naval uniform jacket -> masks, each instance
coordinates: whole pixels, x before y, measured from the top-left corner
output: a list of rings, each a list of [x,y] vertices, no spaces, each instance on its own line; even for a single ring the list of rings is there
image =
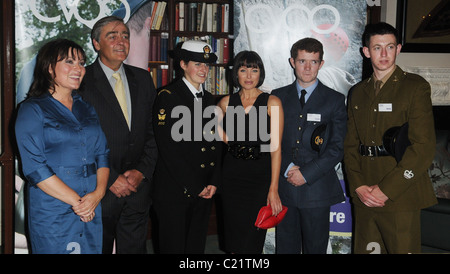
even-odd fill
[[[389,198],[384,207],[371,209],[380,211],[405,210],[415,210],[427,207],[437,203],[427,171],[434,157],[436,142],[431,100],[431,89],[429,84],[419,75],[404,72],[401,68],[397,67],[392,75],[383,86],[378,95],[375,98],[373,78],[370,78],[362,81],[353,87],[348,100],[348,131],[345,141],[344,157],[345,169],[348,180],[350,193],[355,206],[366,207],[358,198],[355,189],[362,185],[372,186],[378,184],[381,190]],[[390,156],[369,157],[360,155],[358,148],[360,144],[367,146],[381,146],[383,134],[391,127],[404,125],[405,121],[409,123],[408,137],[412,145],[407,148],[401,161],[397,163],[394,157]]]
[[[295,206],[299,208],[311,208],[331,206],[344,200],[343,191],[334,168],[343,158],[343,143],[346,132],[346,123],[347,117],[345,105],[345,96],[338,92],[324,85],[319,81],[318,85],[302,109],[297,89],[296,82],[281,88],[273,90],[271,94],[281,98],[284,112],[284,130],[282,140],[282,158],[279,188],[279,194],[283,204],[288,206]],[[328,135],[320,153],[312,149],[310,141],[312,130],[323,124],[327,124]],[[298,188],[288,183],[284,173],[291,162],[299,167],[307,183]]]
[[[154,186],[153,197],[154,201],[177,200],[188,197],[196,197],[208,185],[218,186],[221,179],[220,173],[221,163],[221,142],[214,136],[216,132],[215,126],[208,126],[213,123],[211,114],[203,111],[210,105],[209,111],[215,104],[215,99],[210,93],[204,90],[202,99],[197,101],[192,93],[182,79],[179,79],[159,91],[153,109],[153,123],[159,154],[154,177]]]

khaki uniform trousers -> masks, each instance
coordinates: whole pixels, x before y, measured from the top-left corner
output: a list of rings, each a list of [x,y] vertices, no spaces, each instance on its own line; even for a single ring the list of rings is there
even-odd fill
[[[406,211],[394,211],[382,212],[366,208],[355,206],[354,209],[355,226],[353,234],[354,240],[354,254],[397,254],[420,253],[421,251],[420,210]]]

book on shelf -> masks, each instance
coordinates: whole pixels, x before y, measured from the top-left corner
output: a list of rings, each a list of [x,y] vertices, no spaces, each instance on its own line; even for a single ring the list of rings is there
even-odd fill
[[[166,17],[167,17],[166,12],[167,1],[153,1],[152,4],[151,24],[150,27],[151,30],[160,30],[165,16]]]
[[[196,3],[190,3],[188,10],[189,16],[188,14],[189,19],[188,26],[188,31],[197,31],[197,10],[198,4]]]
[[[217,10],[218,5],[217,3],[213,3],[212,6],[212,32],[217,32],[218,13]]]
[[[222,32],[229,32],[229,4],[223,4],[222,7]]]
[[[175,31],[209,32],[228,32],[229,30],[228,23],[229,25],[229,4],[213,3],[204,2],[200,3],[192,2],[187,3],[183,2],[177,2],[175,5]]]
[[[202,6],[202,8],[200,13],[201,21],[200,19],[199,31],[202,32],[206,30],[206,11],[207,3],[203,3]]]
[[[148,62],[155,62],[160,63],[167,62],[168,60],[168,45],[169,33],[165,32],[162,32],[155,35],[151,35],[150,37],[149,58]]]
[[[168,45],[169,33],[165,32],[162,32],[161,35],[161,56],[160,61],[167,62],[168,60]]]
[[[160,9],[158,13],[158,16],[155,28],[155,30],[159,30],[160,29],[163,17],[164,17],[165,11],[167,4],[165,1],[163,1],[159,3]]]
[[[216,95],[224,95],[229,94],[229,85],[227,81],[226,74],[227,71],[225,67],[221,67],[212,66],[210,69],[207,79],[203,85],[204,85],[205,90],[209,91],[211,94]]]
[[[152,77],[154,85],[157,89],[165,86],[169,83],[168,70],[168,65],[159,65],[161,66],[153,67],[152,67],[148,69]]]
[[[155,21],[155,18],[157,18],[156,12],[157,10],[158,2],[153,0],[151,9],[152,11],[151,15],[150,30],[152,26],[154,21]]]
[[[213,9],[212,4],[207,4],[206,13],[206,31],[208,32],[212,32],[213,16]]]
[[[229,49],[230,51],[229,45],[230,47],[229,43],[229,39],[227,38],[223,38],[223,62],[224,64],[228,64],[229,60],[230,62],[229,53]]]

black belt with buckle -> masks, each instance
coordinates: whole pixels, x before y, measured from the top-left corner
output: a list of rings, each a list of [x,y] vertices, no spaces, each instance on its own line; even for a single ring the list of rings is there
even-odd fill
[[[373,157],[386,156],[390,156],[390,155],[387,151],[383,145],[379,146],[365,146],[361,144],[359,146],[359,153],[363,156]]]

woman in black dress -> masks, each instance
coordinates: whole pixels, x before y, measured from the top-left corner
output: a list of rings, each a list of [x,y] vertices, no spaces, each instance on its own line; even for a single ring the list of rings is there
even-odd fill
[[[278,194],[278,185],[281,161],[281,141],[283,129],[284,119],[281,101],[276,97],[262,91],[258,88],[263,83],[265,74],[263,63],[259,55],[252,51],[244,51],[237,54],[233,68],[233,82],[239,88],[239,92],[226,96],[218,103],[223,113],[223,140],[228,146],[228,150],[224,158],[222,195],[224,216],[225,250],[234,253],[243,253],[257,254],[262,252],[265,238],[266,230],[257,228],[254,224],[261,207],[270,204],[273,214],[277,215],[283,208]]]

